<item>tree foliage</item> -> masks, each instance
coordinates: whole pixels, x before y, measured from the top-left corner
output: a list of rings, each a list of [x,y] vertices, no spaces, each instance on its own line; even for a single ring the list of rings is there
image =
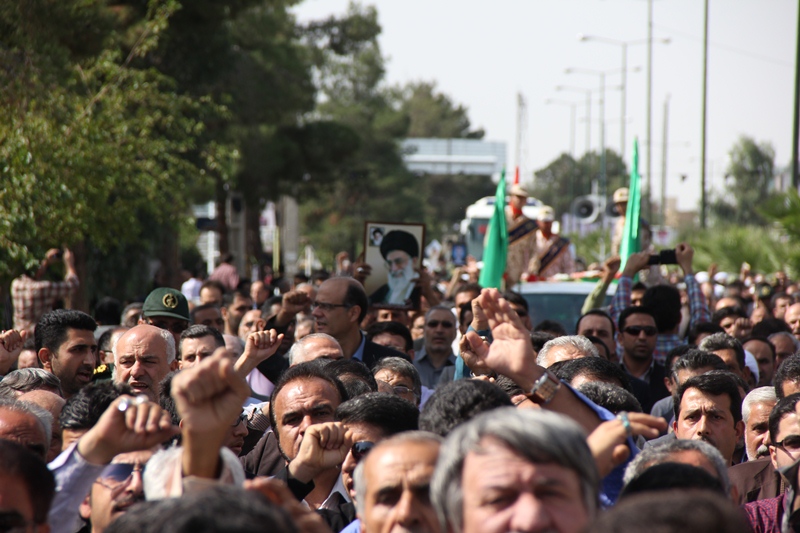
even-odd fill
[[[759,143],[746,136],[742,136],[729,152],[730,161],[726,171],[726,190],[713,195],[710,204],[711,215],[721,224],[763,224],[765,220],[758,211],[759,207],[772,196],[775,173],[774,159],[775,155],[774,148],[768,143]]]
[[[173,227],[189,199],[179,194],[184,185],[222,167],[231,154],[220,143],[199,147],[194,139],[202,134],[205,120],[222,118],[226,111],[206,98],[191,98],[178,93],[171,79],[152,69],[135,69],[130,63],[144,57],[157,45],[158,36],[178,5],[170,0],[149,2],[143,21],[131,26],[103,4],[73,0],[54,3],[35,0],[31,2],[4,3],[0,11],[0,61],[9,82],[0,87],[0,96],[5,114],[0,126],[0,160],[4,185],[0,193],[0,255],[0,275],[9,278],[42,258],[45,248],[88,241],[102,253],[120,244],[141,242],[144,219],[156,227]],[[123,50],[123,29],[133,37],[133,47]]]
[[[535,178],[532,194],[546,204],[552,206],[559,215],[568,212],[571,208],[572,201],[579,196],[590,194],[592,190],[592,182],[600,178],[601,160],[600,154],[590,151],[577,160],[565,153],[561,155],[544,168],[535,172]],[[607,191],[609,195],[617,188],[627,186],[629,178],[628,171],[624,162],[614,150],[606,149],[606,160]]]
[[[401,110],[408,115],[410,123],[407,136],[411,138],[449,138],[482,139],[485,133],[483,129],[473,130],[468,116],[467,109],[461,104],[456,105],[450,97],[436,90],[436,82],[410,82],[397,90],[397,97],[401,104]]]

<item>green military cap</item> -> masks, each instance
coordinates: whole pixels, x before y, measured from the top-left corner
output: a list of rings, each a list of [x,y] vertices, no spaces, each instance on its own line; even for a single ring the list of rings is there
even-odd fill
[[[142,314],[146,317],[169,317],[189,321],[190,316],[187,298],[180,291],[170,288],[157,288],[150,293],[143,304]]]

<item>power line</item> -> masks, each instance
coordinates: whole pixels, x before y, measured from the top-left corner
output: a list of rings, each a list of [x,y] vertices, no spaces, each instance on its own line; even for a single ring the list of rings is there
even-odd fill
[[[743,49],[717,42],[709,41],[709,44],[716,48],[720,48],[741,55],[746,56],[763,61],[790,68],[794,68],[794,64],[751,52]],[[658,29],[688,38],[694,41],[702,43],[703,39],[692,34],[664,26],[654,25]]]

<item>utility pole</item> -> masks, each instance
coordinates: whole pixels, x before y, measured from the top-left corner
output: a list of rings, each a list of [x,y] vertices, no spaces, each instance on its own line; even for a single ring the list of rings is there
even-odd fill
[[[800,179],[798,164],[798,144],[800,141],[800,50],[800,5],[798,5],[797,49],[796,54],[795,76],[794,99],[793,133],[792,156],[792,171],[791,182],[795,191],[797,191]]]
[[[648,18],[647,41],[647,106],[646,129],[647,134],[646,145],[646,165],[647,185],[645,198],[646,200],[645,207],[648,219],[652,219],[652,203],[651,199],[652,183],[652,168],[651,161],[652,139],[652,61],[653,39],[653,0],[648,0]]]
[[[522,93],[517,93],[517,125],[515,155],[515,171],[514,184],[519,184],[521,180],[522,159],[523,145],[526,139],[527,117],[527,108],[525,99]]]
[[[667,96],[664,103],[663,126],[662,151],[661,176],[660,210],[660,223],[662,226],[666,226],[666,193],[667,171],[667,158],[668,134],[669,94]]]
[[[707,86],[708,70],[707,66],[708,60],[708,22],[709,0],[704,0],[704,22],[703,45],[703,68],[702,91],[702,122],[701,145],[701,211],[700,218],[701,228],[705,229],[707,224],[706,215],[707,206],[706,191],[706,159],[707,109]]]

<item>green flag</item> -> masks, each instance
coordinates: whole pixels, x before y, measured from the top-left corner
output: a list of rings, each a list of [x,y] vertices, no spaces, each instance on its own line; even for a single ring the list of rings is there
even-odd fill
[[[640,251],[640,216],[641,204],[640,177],[638,171],[638,139],[634,140],[629,189],[629,199],[627,205],[625,224],[620,249],[620,253],[621,263],[620,270],[624,269],[628,257],[632,254]]]
[[[495,208],[487,230],[487,237],[483,257],[483,267],[480,274],[479,282],[482,287],[501,289],[503,277],[506,267],[508,248],[508,234],[505,213],[506,182],[505,175],[505,169],[503,169],[496,191]]]

